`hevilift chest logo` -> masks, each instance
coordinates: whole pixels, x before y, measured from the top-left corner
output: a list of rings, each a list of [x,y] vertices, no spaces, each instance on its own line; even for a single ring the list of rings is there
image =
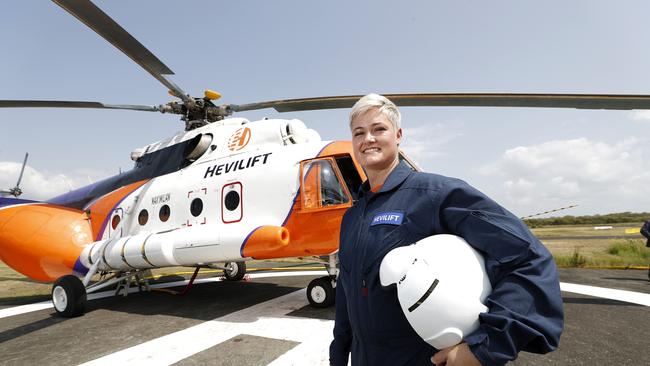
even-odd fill
[[[385,212],[375,215],[370,225],[370,226],[379,225],[401,225],[402,223],[404,214],[400,212]]]

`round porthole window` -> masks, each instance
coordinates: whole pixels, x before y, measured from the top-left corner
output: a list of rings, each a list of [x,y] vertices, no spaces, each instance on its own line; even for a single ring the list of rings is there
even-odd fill
[[[240,196],[238,192],[233,190],[227,193],[224,199],[224,203],[227,210],[232,211],[234,211],[239,206],[240,202]]]
[[[148,221],[148,212],[146,209],[142,209],[144,210],[141,210],[138,216],[138,221],[141,226],[144,226]]]
[[[203,208],[203,203],[201,199],[199,198],[195,198],[191,203],[190,208],[191,214],[195,217],[199,216],[202,212]]]
[[[164,205],[160,208],[159,213],[159,218],[161,222],[167,222],[170,216],[170,208],[168,205]]]
[[[111,226],[114,231],[118,226],[121,220],[121,217],[119,215],[115,215],[112,219],[111,222]]]

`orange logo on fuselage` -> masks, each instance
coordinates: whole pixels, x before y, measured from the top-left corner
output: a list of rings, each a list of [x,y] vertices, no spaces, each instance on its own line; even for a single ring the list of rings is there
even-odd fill
[[[247,145],[249,141],[251,136],[251,132],[248,127],[244,127],[237,130],[229,139],[228,144],[228,148],[232,151],[237,151],[243,149]]]

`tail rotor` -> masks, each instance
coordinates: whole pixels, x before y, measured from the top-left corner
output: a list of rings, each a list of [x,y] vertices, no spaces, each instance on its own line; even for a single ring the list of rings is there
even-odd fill
[[[20,188],[20,183],[22,179],[29,154],[27,153],[26,152],[25,156],[16,186],[10,189],[0,191],[0,195],[3,196],[13,196],[17,198],[18,197],[23,193],[21,189]]]

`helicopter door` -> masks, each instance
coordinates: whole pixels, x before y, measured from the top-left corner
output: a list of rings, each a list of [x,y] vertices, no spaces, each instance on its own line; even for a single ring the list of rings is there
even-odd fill
[[[342,184],[343,180],[340,172],[334,160],[328,157],[304,161],[301,164],[301,182],[302,194],[301,198],[302,202],[301,208],[304,210],[310,210],[336,208],[340,208],[343,206],[351,206],[352,198],[345,184]]]

